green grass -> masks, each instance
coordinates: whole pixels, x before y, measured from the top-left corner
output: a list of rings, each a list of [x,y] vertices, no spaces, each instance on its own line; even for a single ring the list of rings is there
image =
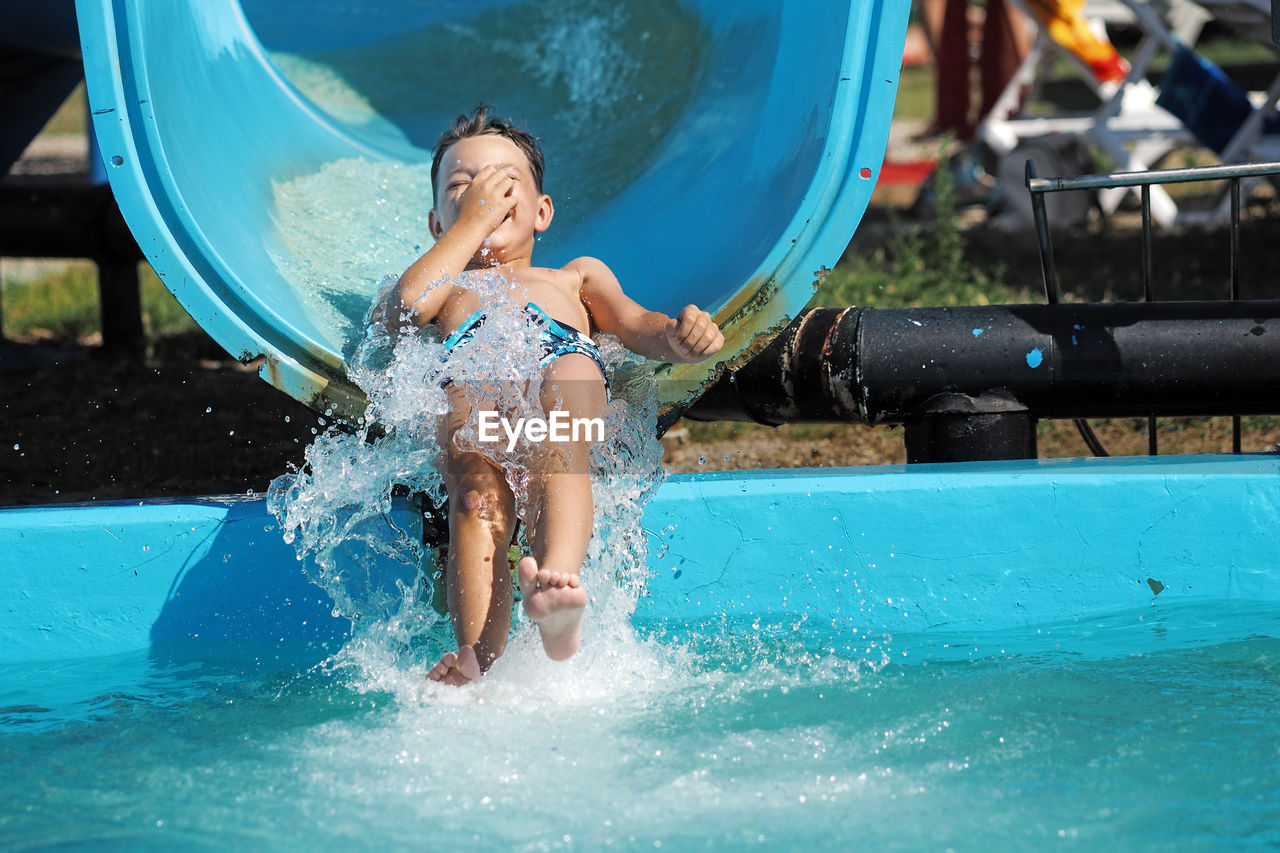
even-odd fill
[[[67,99],[46,124],[41,133],[49,135],[76,135],[85,133],[87,122],[87,96],[83,81],[75,88]]]
[[[868,306],[889,307],[979,305],[1027,301],[1028,294],[1005,283],[1004,267],[985,269],[966,262],[962,232],[953,224],[948,229],[942,216],[935,222],[925,225],[901,226],[892,242],[863,252],[849,251],[830,273],[815,295],[812,304],[831,307]]]
[[[3,331],[6,336],[17,338],[41,337],[72,341],[81,340],[101,330],[96,269],[90,261],[76,261],[55,267],[51,272],[29,281],[15,281],[6,276],[0,277],[0,316],[3,320]],[[144,332],[152,339],[192,331],[196,325],[164,286],[149,266],[140,265],[140,282]]]
[[[100,323],[97,296],[96,274],[92,262],[69,262],[63,269],[27,282],[13,282],[6,276],[1,279],[4,331],[7,336],[26,337],[43,333],[62,339],[78,339],[98,331]]]
[[[149,265],[140,266],[141,297],[144,327],[149,337],[156,338],[179,334],[195,330],[198,326],[181,306],[156,275]]]
[[[1027,294],[1006,284],[1006,270],[1003,266],[980,267],[967,260],[965,236],[959,225],[959,215],[952,173],[945,168],[935,172],[933,187],[935,197],[934,218],[923,224],[896,223],[890,208],[890,221],[894,236],[887,244],[862,251],[855,244],[829,274],[815,295],[812,304],[833,307],[876,305],[880,307],[978,305],[1024,301]]]
[[[900,74],[897,98],[895,103],[894,118],[898,120],[927,121],[932,118],[934,109],[934,91],[933,68],[926,66],[903,67]]]

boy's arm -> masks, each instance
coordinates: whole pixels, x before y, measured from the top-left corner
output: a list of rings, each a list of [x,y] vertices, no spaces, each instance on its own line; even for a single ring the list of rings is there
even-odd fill
[[[617,279],[605,264],[597,259],[585,257],[571,262],[566,266],[581,275],[581,299],[588,309],[595,325],[599,330],[617,335],[628,349],[653,360],[668,362],[699,362],[711,357],[723,347],[724,337],[708,313],[692,305],[686,306],[675,319],[659,312],[649,311],[625,295]]]
[[[393,293],[399,297],[401,312],[410,312],[416,325],[423,326],[431,322],[443,307],[451,291],[454,277],[465,270],[484,244],[484,240],[501,224],[516,202],[512,196],[513,180],[508,174],[494,166],[485,166],[470,181],[458,202],[458,217],[436,240],[435,244],[402,274]],[[450,186],[445,192],[454,192],[457,188]]]

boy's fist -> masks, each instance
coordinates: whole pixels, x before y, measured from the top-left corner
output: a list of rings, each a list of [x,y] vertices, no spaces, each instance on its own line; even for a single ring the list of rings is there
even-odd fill
[[[676,317],[669,320],[665,330],[665,337],[672,349],[690,362],[702,361],[719,351],[724,346],[724,337],[708,312],[699,309],[693,305],[688,305]]]

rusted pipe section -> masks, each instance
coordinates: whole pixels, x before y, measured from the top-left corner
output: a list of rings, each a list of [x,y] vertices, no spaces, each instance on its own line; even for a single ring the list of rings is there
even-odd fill
[[[736,372],[725,375],[684,413],[694,420],[746,420],[773,425],[790,422],[863,421],[869,423],[913,423],[928,415],[1026,413],[1036,418],[1259,414],[1280,414],[1280,300],[1258,301],[1013,305],[942,308],[815,308],[796,318],[763,352]]]
[[[737,371],[727,372],[685,412],[685,416],[698,420],[749,420],[771,425],[791,422],[856,420],[861,417],[856,401],[844,394],[832,394],[830,390],[844,388],[841,379],[831,376],[847,364],[840,357],[854,353],[851,330],[856,328],[856,317],[862,309],[815,308],[800,314],[759,354]],[[842,322],[846,316],[854,316],[855,322]],[[846,338],[843,347],[837,342]]]

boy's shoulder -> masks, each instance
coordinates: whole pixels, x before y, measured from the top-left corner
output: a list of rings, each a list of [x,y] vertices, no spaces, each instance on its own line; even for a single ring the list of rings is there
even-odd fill
[[[584,285],[606,283],[616,283],[616,278],[608,266],[602,261],[597,258],[589,256],[581,256],[566,263],[561,269],[578,276],[580,286]]]
[[[519,279],[526,285],[548,286],[572,296],[581,296],[586,288],[594,281],[598,280],[607,268],[599,260],[584,257],[575,259],[558,268],[550,267],[528,267],[519,273]]]

